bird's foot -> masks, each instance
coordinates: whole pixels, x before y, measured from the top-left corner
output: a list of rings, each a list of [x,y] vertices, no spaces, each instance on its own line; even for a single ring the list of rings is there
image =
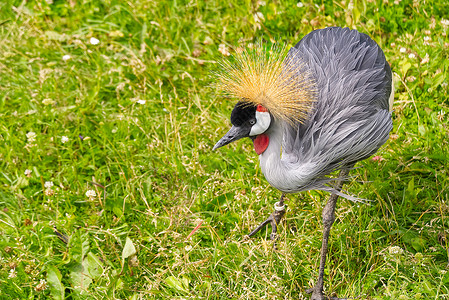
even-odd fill
[[[346,298],[330,297],[324,296],[324,295],[321,289],[318,289],[316,286],[314,287],[306,290],[307,295],[308,294],[312,294],[311,296],[311,300],[349,300]]]
[[[278,202],[276,203],[275,204],[275,211],[264,221],[252,231],[248,234],[248,237],[252,237],[264,227],[269,224],[271,224],[272,228],[272,233],[271,231],[270,238],[272,240],[276,240],[277,226],[279,224],[285,213],[285,206],[282,202]]]

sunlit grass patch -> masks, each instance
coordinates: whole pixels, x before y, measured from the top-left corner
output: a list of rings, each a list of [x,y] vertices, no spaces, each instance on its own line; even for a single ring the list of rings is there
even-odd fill
[[[395,74],[394,129],[388,142],[374,157],[359,163],[347,190],[358,197],[374,200],[370,206],[340,200],[330,242],[330,254],[325,272],[325,291],[331,295],[368,299],[444,299],[449,297],[448,252],[448,62],[448,4],[444,1],[400,1],[251,2],[87,1],[14,1],[0,4],[0,218],[0,298],[43,298],[222,299],[308,299],[305,290],[313,285],[317,277],[321,242],[321,212],[327,193],[314,191],[288,196],[288,212],[279,229],[278,250],[274,251],[266,230],[247,241],[243,237],[270,213],[280,193],[269,187],[257,165],[257,157],[248,141],[241,141],[212,153],[212,147],[229,126],[229,113],[234,104],[216,93],[210,77],[218,57],[258,40],[278,40],[291,46],[312,29],[335,25],[352,27],[369,34],[382,46]]]

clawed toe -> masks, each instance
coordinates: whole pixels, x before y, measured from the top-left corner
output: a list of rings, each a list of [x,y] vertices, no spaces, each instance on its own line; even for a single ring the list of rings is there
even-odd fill
[[[323,292],[316,289],[318,288],[314,287],[306,290],[307,295],[308,294],[312,294],[311,296],[311,300],[348,300],[348,298],[329,297],[323,295],[325,294],[321,293]]]
[[[246,236],[251,237],[253,236],[263,228],[269,224],[271,224],[272,230],[271,234],[270,235],[270,240],[275,240],[277,235],[277,225],[279,224],[283,217],[285,213],[285,206],[282,201],[276,203],[275,206],[275,211],[264,221]]]
[[[311,296],[311,300],[329,300],[329,298],[324,296],[321,290],[319,289],[316,286],[314,287],[306,290],[307,295],[308,294],[312,294]]]

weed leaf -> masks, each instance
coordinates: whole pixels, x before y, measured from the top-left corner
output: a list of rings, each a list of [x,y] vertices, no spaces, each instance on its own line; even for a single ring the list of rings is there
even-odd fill
[[[122,252],[122,265],[124,265],[124,263],[125,259],[137,253],[134,245],[132,241],[128,236],[126,239],[125,245]]]
[[[56,267],[52,266],[48,266],[47,269],[47,281],[49,285],[50,289],[50,293],[53,298],[53,299],[57,300],[64,299],[65,289],[61,282],[62,277],[60,272]]]

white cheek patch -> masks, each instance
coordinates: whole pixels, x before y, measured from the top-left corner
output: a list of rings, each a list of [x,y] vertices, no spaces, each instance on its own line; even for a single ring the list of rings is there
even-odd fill
[[[256,111],[256,122],[251,128],[250,134],[248,135],[252,136],[259,135],[263,133],[269,128],[271,121],[271,117],[269,113],[270,112],[266,112]]]

